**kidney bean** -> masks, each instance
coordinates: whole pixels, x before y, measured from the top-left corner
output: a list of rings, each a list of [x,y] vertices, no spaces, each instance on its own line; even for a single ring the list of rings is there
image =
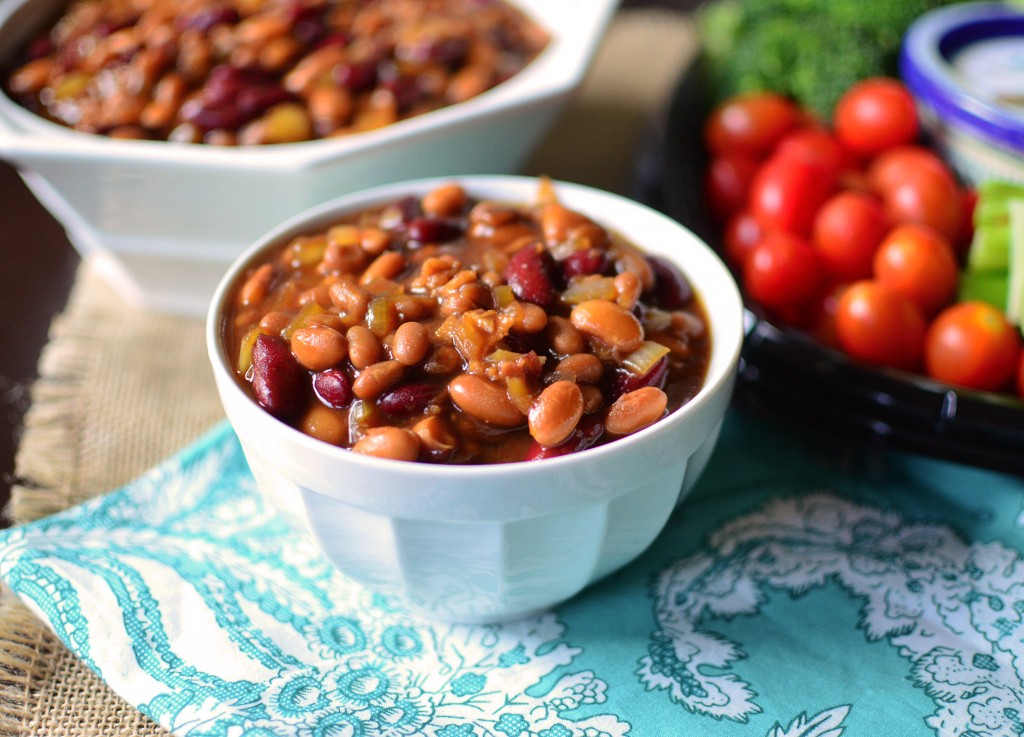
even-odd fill
[[[528,412],[528,425],[531,436],[540,444],[546,446],[558,445],[570,436],[583,413],[583,398],[579,387],[571,381],[559,380],[546,387],[534,401]]]
[[[353,92],[361,92],[369,89],[377,83],[377,62],[369,60],[356,62],[343,62],[334,66],[332,73],[332,79],[339,86]]]
[[[291,337],[291,350],[297,361],[306,368],[312,371],[322,371],[340,363],[346,358],[348,347],[346,337],[333,328],[324,326],[300,328],[294,331]]]
[[[476,374],[462,374],[449,381],[448,390],[453,402],[463,411],[481,422],[501,427],[515,427],[523,424],[525,417],[508,395],[504,388]]]
[[[661,418],[666,409],[668,399],[664,391],[652,386],[648,386],[624,394],[613,402],[605,417],[605,427],[609,433],[622,436],[634,433],[649,426]]]
[[[398,427],[384,426],[369,429],[365,435],[352,446],[354,452],[381,458],[406,461],[415,461],[419,455],[420,443],[418,436],[410,430]]]
[[[445,243],[460,237],[463,231],[459,225],[447,220],[435,217],[418,217],[409,222],[407,229],[407,235],[410,241],[418,244],[437,243]]]
[[[672,264],[660,256],[648,256],[647,258],[655,275],[655,286],[656,298],[663,307],[673,310],[681,309],[686,307],[693,301],[693,291],[688,279]]]
[[[624,394],[645,387],[664,388],[667,379],[669,364],[667,357],[662,357],[645,373],[639,376],[625,368],[619,368],[615,370],[610,391],[610,399],[613,401]]]
[[[408,111],[411,107],[424,98],[424,92],[420,86],[418,77],[407,76],[389,70],[398,68],[394,64],[385,63],[378,68],[378,79],[380,88],[375,95],[385,91],[391,94],[397,111]]]
[[[288,23],[292,28],[291,34],[301,43],[308,46],[317,43],[328,31],[325,15],[327,10],[326,6],[320,7],[297,4],[293,4],[288,9],[287,17]]]
[[[202,7],[190,15],[179,16],[177,20],[177,26],[179,30],[193,29],[205,33],[218,24],[234,24],[238,22],[240,17],[236,8],[223,5],[211,5],[206,7]]]
[[[604,433],[604,425],[594,416],[583,416],[569,437],[561,443],[555,446],[544,446],[535,440],[530,446],[524,457],[524,461],[533,461],[562,456],[581,451],[595,444]]]
[[[538,244],[521,248],[512,256],[505,270],[505,278],[517,298],[524,301],[533,303],[545,308],[551,307],[557,299],[557,292],[551,279],[550,272],[554,262],[549,253]]]
[[[575,276],[595,274],[603,274],[609,266],[609,259],[605,250],[594,248],[589,248],[573,252],[561,262],[563,278],[567,281]]]
[[[246,119],[250,119],[264,112],[277,104],[294,99],[292,95],[276,84],[263,84],[243,88],[236,97],[236,105],[240,114]]]
[[[219,105],[207,105],[202,100],[192,99],[183,104],[180,110],[180,115],[183,120],[195,126],[200,130],[206,132],[218,129],[235,130],[245,123],[247,117],[235,104],[227,103]]]
[[[317,374],[314,379],[313,385],[315,393],[323,403],[335,408],[343,408],[352,402],[354,395],[352,389],[352,380],[344,370],[335,368],[330,368]]]
[[[570,317],[572,324],[581,331],[596,338],[606,345],[622,352],[631,352],[643,343],[643,329],[638,319],[632,314],[615,303],[604,300],[587,300],[573,308]]]
[[[280,419],[292,417],[302,409],[307,379],[307,374],[293,357],[286,341],[280,337],[267,335],[258,335],[252,347],[252,377],[251,382],[257,400],[271,414]]]
[[[445,389],[434,384],[420,382],[401,385],[387,390],[377,398],[377,406],[382,410],[390,414],[401,415],[409,415],[422,413],[424,409],[440,396]]]
[[[416,64],[436,63],[446,65],[456,65],[465,57],[470,47],[467,39],[459,36],[439,37],[431,37],[425,33],[418,36],[400,40],[395,49],[395,55],[399,60]]]

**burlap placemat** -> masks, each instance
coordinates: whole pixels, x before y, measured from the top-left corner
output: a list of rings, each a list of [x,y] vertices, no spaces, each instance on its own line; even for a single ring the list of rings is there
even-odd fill
[[[36,520],[124,484],[191,441],[223,417],[206,357],[202,321],[140,312],[128,306],[84,263],[65,310],[53,323],[49,342],[42,356],[16,464],[16,476],[23,481],[13,489],[8,515],[15,524]],[[695,32],[689,18],[666,10],[640,9],[620,11],[613,22],[577,99],[537,152],[525,170],[621,192],[626,190],[636,146],[646,124],[657,114],[696,47]],[[6,589],[0,596],[0,733],[14,735],[165,735],[163,730],[113,693],[97,676],[79,661]]]

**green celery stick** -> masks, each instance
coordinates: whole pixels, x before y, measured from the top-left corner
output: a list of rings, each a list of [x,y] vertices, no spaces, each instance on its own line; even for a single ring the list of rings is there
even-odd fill
[[[1024,325],[1024,199],[1015,199],[1010,202],[1009,206],[1011,238],[1008,275],[1009,279],[1006,314],[1010,322],[1018,326]]]
[[[967,271],[994,271],[1005,272],[1009,266],[1009,255],[1010,227],[1008,222],[1004,224],[985,226],[976,229],[974,235],[968,255],[967,266]]]
[[[973,224],[977,229],[993,226],[1004,225],[1008,223],[1009,217],[1007,206],[1008,199],[1002,198],[983,198],[979,196],[973,215]]]
[[[1003,271],[974,272],[970,271],[965,271],[961,274],[958,293],[959,301],[980,301],[988,303],[1003,311],[1007,310],[1007,295],[1008,273]]]
[[[1015,183],[997,179],[992,179],[982,182],[977,189],[979,199],[1004,200],[1024,197],[1024,186]]]

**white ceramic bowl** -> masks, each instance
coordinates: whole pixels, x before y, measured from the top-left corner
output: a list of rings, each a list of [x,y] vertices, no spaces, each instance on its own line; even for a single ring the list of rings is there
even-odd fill
[[[218,278],[247,245],[284,219],[330,198],[379,184],[432,175],[515,172],[563,108],[581,80],[618,0],[589,0],[585,3],[511,0],[551,32],[551,43],[529,66],[499,86],[471,100],[375,130],[343,138],[272,146],[235,148],[110,139],[71,130],[37,117],[0,93],[0,157],[14,163],[37,198],[63,224],[73,244],[129,302],[142,307],[185,314],[204,315]],[[0,0],[0,67],[48,20],[64,0]]]
[[[706,382],[695,398],[674,413],[637,434],[565,457],[500,465],[441,466],[368,457],[321,442],[278,421],[256,404],[237,382],[222,343],[222,315],[240,275],[266,252],[298,234],[322,230],[340,215],[396,200],[406,194],[422,195],[447,178],[384,186],[336,200],[297,217],[261,239],[232,266],[217,289],[207,323],[207,344],[220,397],[260,488],[287,514],[309,529],[328,558],[344,573],[384,593],[399,597],[408,607],[430,617],[459,622],[489,622],[513,618],[553,606],[634,559],[655,539],[675,506],[699,477],[714,447],[733,386],[742,338],[742,303],[734,280],[712,250],[678,223],[646,207],[616,195],[577,185],[556,183],[559,201],[625,236],[649,252],[670,258],[689,277],[709,316],[713,350]],[[538,183],[530,177],[458,177],[470,194],[487,200],[534,202]]]

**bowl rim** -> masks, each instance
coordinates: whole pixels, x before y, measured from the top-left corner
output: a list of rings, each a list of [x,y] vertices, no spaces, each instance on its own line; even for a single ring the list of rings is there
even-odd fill
[[[522,70],[500,84],[475,97],[375,129],[344,136],[273,145],[229,147],[159,141],[121,140],[74,130],[42,118],[17,104],[0,88],[0,154],[6,158],[18,153],[42,156],[162,162],[208,168],[235,167],[242,169],[266,168],[288,171],[327,165],[336,160],[362,156],[416,137],[428,137],[436,130],[470,124],[509,109],[541,104],[552,98],[568,94],[580,84],[620,0],[589,0],[570,11],[566,6],[544,0],[505,0],[542,25],[551,36],[548,45]],[[0,34],[13,17],[33,0],[0,0]],[[564,16],[565,27],[551,25],[550,20]]]
[[[217,285],[206,319],[205,334],[208,354],[220,392],[230,391],[232,400],[241,400],[248,419],[253,419],[255,432],[284,433],[290,442],[309,453],[393,475],[438,480],[489,479],[540,467],[552,471],[624,453],[676,428],[708,405],[722,392],[732,389],[743,341],[743,305],[737,284],[720,257],[708,244],[674,219],[643,204],[617,194],[581,184],[559,180],[551,180],[558,194],[567,199],[586,198],[593,206],[580,209],[594,217],[600,204],[616,204],[651,224],[678,234],[692,254],[703,261],[703,268],[713,271],[716,282],[713,292],[703,283],[692,282],[693,289],[703,299],[713,330],[711,358],[704,384],[690,401],[652,425],[632,435],[582,451],[538,462],[522,461],[498,464],[431,464],[370,457],[314,438],[273,417],[239,386],[221,339],[224,308],[231,290],[243,271],[265,251],[279,246],[283,240],[325,225],[334,218],[450,182],[461,183],[470,193],[500,191],[520,201],[536,190],[538,177],[515,175],[469,175],[432,177],[382,185],[338,197],[296,215],[258,239],[235,260]],[[713,312],[709,303],[712,299],[722,304]],[[673,259],[674,263],[687,274],[686,266]]]
[[[942,117],[968,127],[998,145],[1019,152],[1024,150],[1024,119],[1013,111],[975,94],[951,65],[949,57],[979,40],[1000,37],[1019,38],[1024,27],[1024,12],[1005,2],[969,2],[935,9],[914,20],[907,32],[899,54],[900,73],[908,87],[920,101],[936,110]]]

